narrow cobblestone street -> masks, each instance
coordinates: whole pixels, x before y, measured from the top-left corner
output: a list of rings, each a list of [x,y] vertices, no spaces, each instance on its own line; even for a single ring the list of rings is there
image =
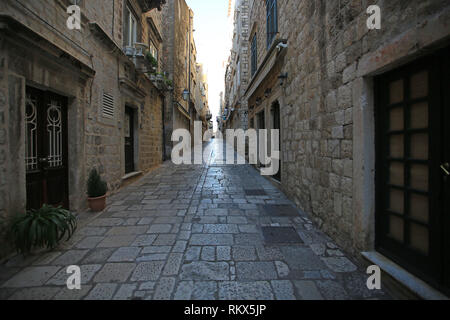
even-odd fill
[[[315,228],[307,216],[295,209],[290,201],[270,182],[249,165],[222,166],[217,164],[214,150],[207,164],[195,166],[176,166],[169,162],[136,183],[125,188],[110,198],[107,210],[80,228],[72,239],[53,252],[35,255],[25,259],[18,257],[11,259],[1,267],[0,299],[172,299],[193,300],[212,299],[241,300],[266,299],[386,299],[386,295],[380,291],[369,291],[366,287],[367,277],[363,269],[339,250],[330,239]],[[82,289],[71,291],[66,288],[67,275],[66,270],[69,265],[80,265],[82,274]],[[218,146],[216,141],[213,149],[217,150]]]

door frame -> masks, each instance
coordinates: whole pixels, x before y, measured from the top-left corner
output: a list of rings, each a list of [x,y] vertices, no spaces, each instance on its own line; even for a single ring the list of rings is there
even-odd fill
[[[449,59],[442,58],[450,53],[450,47],[433,53],[374,78],[375,148],[376,152],[375,173],[375,246],[376,250],[445,293],[450,293],[448,269],[450,265],[450,237],[444,228],[450,226],[449,217],[444,215],[449,209],[449,205],[445,205],[443,192],[445,187],[439,168],[444,158],[443,152],[445,143],[449,141],[448,126],[444,137],[444,119],[448,119],[449,115],[448,104],[450,100],[448,90],[443,90],[445,83],[450,84],[449,75],[442,71],[445,66],[441,65],[442,60],[449,64]],[[408,76],[425,67],[429,69],[429,149],[430,157],[428,161],[429,169],[429,203],[430,217],[429,226],[430,238],[429,251],[430,259],[421,259],[411,256],[404,245],[392,243],[386,244],[383,234],[386,230],[385,198],[388,168],[386,165],[387,143],[384,137],[386,132],[386,113],[383,109],[387,102],[386,98],[388,91],[387,83],[395,79],[409,79]],[[409,84],[405,83],[404,94],[409,95]],[[411,104],[403,101],[407,105]],[[447,160],[449,155],[447,150]],[[428,265],[431,260],[432,265]],[[414,261],[413,265],[410,260]]]
[[[281,157],[282,151],[282,143],[281,122],[281,105],[278,99],[275,99],[271,104],[270,110],[271,118],[271,124],[273,129],[278,129],[279,131],[279,164],[279,169],[276,175],[275,174],[272,178],[276,180],[277,182],[282,183],[282,161]],[[278,123],[278,128],[277,128],[276,127]]]
[[[445,71],[441,73],[442,77],[441,84],[443,116],[440,120],[443,131],[443,143],[448,146],[450,143],[450,126],[447,124],[450,117],[450,46],[440,52],[445,58],[441,67]],[[447,270],[447,273],[444,273],[444,284],[446,288],[446,292],[450,295],[450,219],[450,196],[450,176],[444,182],[444,189],[442,194],[443,210],[443,228],[447,227],[447,230],[443,231],[445,255],[444,256],[444,270]],[[450,147],[444,148],[444,153],[442,156],[442,163],[450,163]]]
[[[37,132],[37,149],[38,167],[39,165],[39,158],[48,153],[48,145],[46,145],[45,140],[47,138],[45,126],[47,122],[45,117],[48,103],[51,101],[52,96],[61,101],[62,131],[62,155],[63,167],[60,171],[64,172],[64,182],[65,193],[62,205],[65,209],[70,210],[70,196],[69,173],[69,154],[68,150],[69,138],[68,139],[69,132],[68,130],[69,126],[68,115],[69,101],[68,97],[56,93],[50,90],[45,89],[43,90],[27,84],[25,88],[25,96],[29,93],[34,94],[39,97],[36,108],[37,124],[36,128]],[[40,189],[40,207],[45,204],[48,204],[47,186],[42,185],[42,189]],[[39,177],[40,182],[47,181],[46,177],[49,170],[39,169],[40,173],[36,173]],[[29,174],[25,166],[25,184],[28,185],[28,176]],[[28,197],[26,193],[27,210],[32,208],[28,206]],[[40,112],[37,110],[45,108],[45,111]],[[25,123],[25,135],[27,133],[26,122]],[[24,115],[26,118],[26,109]],[[25,142],[25,149],[26,147],[26,140]]]
[[[132,152],[131,156],[132,164],[132,170],[128,172],[127,161],[127,154],[126,141],[127,137],[125,135],[125,130],[124,133],[124,162],[125,174],[129,174],[135,172],[136,172],[137,167],[136,158],[136,141],[137,143],[136,137],[136,133],[137,129],[135,125],[136,123],[135,119],[136,113],[136,109],[130,106],[126,105],[125,108],[124,118],[126,119],[126,115],[129,114],[130,118],[129,120],[130,132],[132,143]],[[124,125],[126,125],[125,122]]]

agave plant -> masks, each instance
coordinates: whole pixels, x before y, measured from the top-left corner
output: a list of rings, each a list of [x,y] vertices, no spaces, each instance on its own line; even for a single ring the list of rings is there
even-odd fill
[[[34,248],[42,248],[53,249],[67,236],[66,242],[71,238],[75,231],[77,226],[76,217],[71,213],[61,207],[56,208],[45,204],[41,209],[28,211],[25,215],[19,216],[13,219],[10,231],[9,230],[10,237],[17,251],[24,254],[29,253]]]

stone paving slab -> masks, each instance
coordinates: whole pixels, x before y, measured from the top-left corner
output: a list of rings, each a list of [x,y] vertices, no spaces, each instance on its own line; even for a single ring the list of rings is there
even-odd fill
[[[29,288],[21,289],[14,293],[9,299],[10,300],[51,300],[60,290],[60,288],[50,287],[41,287],[37,288]]]
[[[18,288],[35,287],[42,286],[46,282],[57,272],[62,268],[55,266],[47,266],[45,267],[30,267],[26,268],[5,282],[1,287],[4,288]]]
[[[102,268],[102,265],[98,264],[96,265],[82,265],[80,266],[81,274],[81,285],[85,285],[90,282],[90,281],[97,272],[98,271]],[[62,268],[59,272],[46,282],[46,285],[65,286],[67,282],[68,276],[67,270],[66,268]]]
[[[85,297],[86,297],[93,287],[92,285],[83,285],[81,289],[82,290],[70,290],[66,288],[63,288],[53,297],[53,301],[54,300],[74,301],[81,300]]]
[[[219,299],[222,300],[274,300],[274,294],[269,282],[264,282],[260,281],[258,282],[223,282],[219,284]]]
[[[153,261],[151,262],[145,262],[138,264],[131,278],[131,281],[135,282],[136,281],[154,281],[158,279],[160,275],[165,264],[165,262],[163,261]]]
[[[191,237],[189,244],[191,245],[206,246],[210,245],[217,246],[229,246],[233,245],[233,236],[228,234],[193,234]]]
[[[132,262],[136,260],[138,256],[142,249],[138,247],[121,247],[114,252],[108,260],[108,262]]]
[[[180,275],[180,279],[185,280],[196,280],[201,281],[214,280],[218,281],[229,280],[230,274],[229,264],[225,262],[206,262],[202,261],[200,262],[194,262],[187,264],[183,265],[182,270]]]
[[[90,250],[69,250],[51,262],[54,265],[59,265],[64,266],[75,265],[79,263],[89,251]]]
[[[135,241],[136,237],[135,235],[127,235],[123,236],[110,236],[105,238],[99,243],[97,247],[100,248],[118,248],[122,247],[129,246]]]
[[[105,263],[113,253],[116,249],[114,248],[97,248],[99,249],[94,249],[89,252],[82,261],[83,264],[88,264]]]
[[[298,295],[301,299],[306,300],[323,300],[323,297],[314,281],[294,281],[295,287]]]
[[[277,279],[278,277],[275,266],[274,262],[237,262],[236,267],[237,279],[241,281],[269,280]]]
[[[304,247],[300,247],[289,246],[285,247],[280,248],[283,255],[285,261],[291,270],[299,270],[303,271],[308,270],[321,270],[326,269],[325,265],[313,252],[310,248]]]
[[[296,298],[294,292],[294,287],[290,281],[286,280],[271,280],[271,285],[273,289],[275,297],[278,300],[296,300]]]
[[[85,299],[88,300],[111,300],[113,297],[118,285],[113,283],[100,283],[102,284],[98,284],[93,288]]]
[[[283,244],[304,244],[300,237],[297,233],[295,229],[291,227],[274,227],[262,227],[262,230],[265,243],[270,245]]]
[[[209,300],[222,299],[232,300],[357,299],[390,299],[383,291],[370,291],[365,285],[367,277],[363,269],[352,257],[347,255],[312,224],[311,220],[294,206],[283,193],[250,166],[224,166],[215,164],[214,151],[208,164],[177,167],[171,163],[165,163],[158,169],[109,197],[107,210],[81,226],[73,238],[52,252],[37,253],[27,257],[15,256],[0,266],[0,299],[110,300],[155,299]],[[68,290],[66,286],[68,275],[66,271],[69,265],[80,265],[82,276],[82,290]],[[273,234],[270,242],[264,236],[263,228],[275,228],[283,232]],[[283,230],[288,230],[299,238],[293,242],[287,241],[289,237]]]
[[[136,267],[136,263],[106,263],[103,267],[96,275],[93,280],[93,282],[98,283],[116,283],[120,282],[121,283],[126,282],[130,275]]]

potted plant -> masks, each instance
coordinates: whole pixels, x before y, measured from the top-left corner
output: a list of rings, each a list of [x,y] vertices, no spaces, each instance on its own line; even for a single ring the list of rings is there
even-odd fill
[[[90,209],[94,212],[99,212],[104,210],[106,206],[106,194],[108,190],[107,183],[101,179],[100,175],[95,168],[90,171],[88,180],[87,185],[88,200]]]
[[[77,226],[76,217],[70,212],[59,207],[56,208],[45,204],[41,209],[28,211],[25,215],[19,215],[12,219],[11,223],[11,227],[9,231],[9,238],[19,253],[25,254],[30,253],[33,248],[42,248],[53,249],[67,236],[66,242],[71,238],[75,231]]]
[[[162,73],[157,73],[156,77],[157,75],[157,81],[163,82],[164,80],[164,74]]]
[[[157,61],[150,52],[147,52],[146,55],[146,59],[150,69],[151,74],[152,73],[156,73],[158,67],[158,63]]]
[[[168,79],[165,80],[166,84],[166,85],[168,89],[168,90],[172,90],[173,86],[173,84],[172,80]]]

